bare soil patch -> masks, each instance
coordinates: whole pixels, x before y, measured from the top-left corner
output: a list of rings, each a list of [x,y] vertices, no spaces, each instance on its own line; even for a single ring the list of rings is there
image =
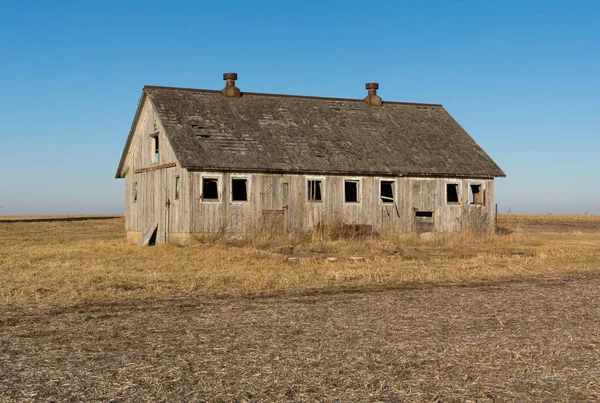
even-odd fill
[[[392,288],[364,288],[351,291],[253,297],[212,298],[199,295],[181,299],[166,298],[122,303],[86,304],[75,307],[41,311],[26,306],[2,312],[0,319],[0,399],[25,401],[66,400],[133,401],[443,401],[597,401],[600,397],[600,303],[600,275],[582,277],[534,279],[474,285],[438,285]]]

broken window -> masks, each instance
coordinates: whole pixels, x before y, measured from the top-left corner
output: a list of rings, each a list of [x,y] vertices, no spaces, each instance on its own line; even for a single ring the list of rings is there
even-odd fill
[[[322,201],[322,181],[320,180],[308,180],[307,196],[307,200],[310,201]]]
[[[231,183],[231,191],[232,201],[248,201],[248,195],[247,186],[248,180],[244,178],[232,178]]]
[[[360,180],[344,180],[344,197],[346,203],[356,203],[360,202],[359,196],[360,194]]]
[[[174,199],[177,200],[180,198],[180,176],[178,175],[175,176],[174,191]]]
[[[483,197],[482,187],[481,184],[470,184],[469,200],[470,204],[484,204]]]
[[[138,185],[137,181],[134,181],[132,185],[132,202],[135,203],[137,202],[138,198]]]
[[[395,181],[389,180],[380,180],[380,194],[381,202],[385,204],[395,204],[394,191],[394,187]]]
[[[219,201],[218,182],[218,178],[203,178],[202,183],[202,199],[205,201]]]
[[[447,203],[459,203],[459,184],[453,183],[448,183],[446,186],[446,195]]]

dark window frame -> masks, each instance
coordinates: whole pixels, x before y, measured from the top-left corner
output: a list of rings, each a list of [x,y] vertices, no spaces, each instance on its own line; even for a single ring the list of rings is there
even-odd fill
[[[244,203],[248,203],[251,201],[250,182],[250,177],[246,176],[232,176],[230,179],[230,202],[233,204]],[[234,185],[234,181],[245,181],[245,191],[246,199],[234,199],[234,193],[233,189]]]
[[[344,203],[347,204],[361,204],[362,182],[360,178],[344,178],[343,184],[344,186],[343,191],[343,195]],[[347,183],[350,183],[355,184],[356,188],[356,200],[352,201],[348,201],[347,186],[346,188]]]
[[[202,202],[209,203],[219,203],[222,199],[221,194],[222,196],[221,183],[222,177],[220,176],[206,175],[202,175],[200,183],[201,189],[201,198]],[[216,181],[216,188],[217,198],[206,198],[205,193],[205,180]]]
[[[460,205],[461,197],[461,184],[458,182],[446,182],[445,189],[445,200],[447,205]],[[456,200],[450,200],[449,187],[454,185],[455,189]]]

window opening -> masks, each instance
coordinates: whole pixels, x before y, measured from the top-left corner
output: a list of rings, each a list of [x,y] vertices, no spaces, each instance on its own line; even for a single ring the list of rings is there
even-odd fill
[[[247,183],[247,179],[238,178],[234,178],[231,183],[232,185],[231,193],[232,195],[232,201],[248,201]]]
[[[359,180],[344,180],[344,187],[345,203],[359,203]]]
[[[387,204],[392,204],[395,202],[394,197],[394,181],[386,181],[382,180],[380,183],[380,195],[382,203]]]
[[[322,191],[321,193],[322,181],[320,180],[308,180],[308,186],[307,191],[308,197],[308,201],[322,201]]]
[[[427,217],[432,218],[433,216],[433,212],[431,211],[416,211],[415,213],[416,217]]]
[[[155,163],[159,163],[159,141],[158,134],[154,139],[154,161]]]
[[[459,203],[459,185],[457,184],[447,184],[446,194],[448,203]]]
[[[480,184],[471,184],[470,187],[469,198],[470,204],[483,204],[483,199],[482,195],[481,186]]]
[[[132,199],[133,203],[136,203],[138,199],[138,185],[137,181],[135,181],[133,182],[132,191]]]
[[[179,199],[180,195],[180,176],[176,174],[175,178],[174,195],[174,199],[177,200]]]
[[[202,185],[202,196],[203,200],[219,200],[218,189],[218,178],[203,178]]]

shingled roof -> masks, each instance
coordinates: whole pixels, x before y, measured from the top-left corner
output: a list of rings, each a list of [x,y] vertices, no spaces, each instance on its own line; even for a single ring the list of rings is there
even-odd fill
[[[166,135],[181,166],[191,170],[221,171],[400,176],[434,176],[488,178],[506,176],[503,172],[441,105],[392,102],[384,101],[382,106],[371,106],[359,100],[249,93],[244,93],[238,98],[225,97],[218,91],[146,86],[142,98],[149,97],[165,129]],[[124,162],[139,113],[139,108],[116,176],[121,177]]]

